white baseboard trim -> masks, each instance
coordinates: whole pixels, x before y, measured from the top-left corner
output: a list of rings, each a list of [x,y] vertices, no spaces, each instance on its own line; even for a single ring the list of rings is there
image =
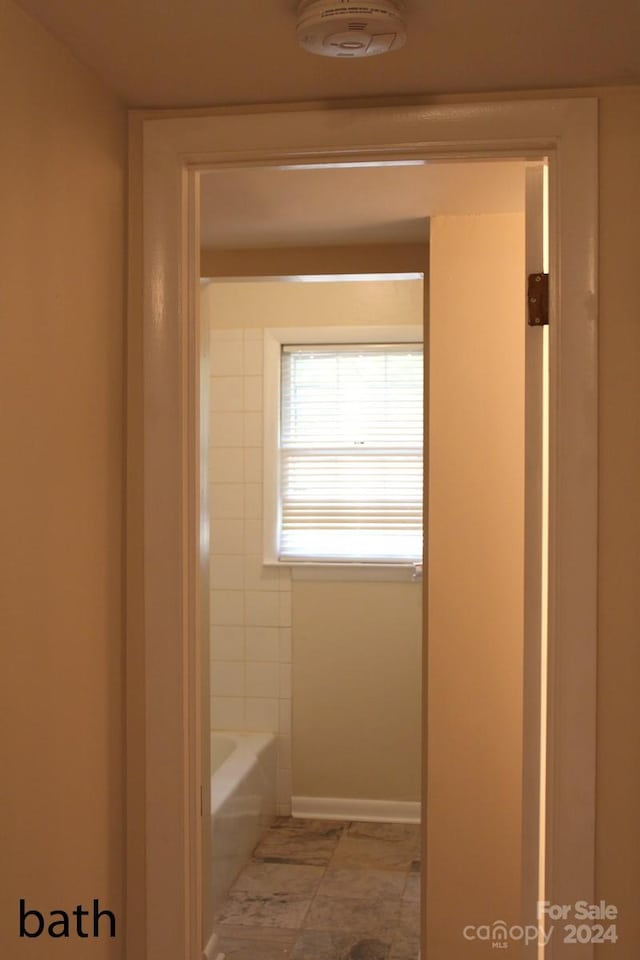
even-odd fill
[[[219,956],[217,949],[218,936],[216,932],[213,932],[203,951],[203,960],[216,960]]]
[[[421,805],[419,801],[404,801],[349,798],[311,797],[292,797],[292,814],[293,818],[312,819],[353,820],[379,822],[421,823]]]

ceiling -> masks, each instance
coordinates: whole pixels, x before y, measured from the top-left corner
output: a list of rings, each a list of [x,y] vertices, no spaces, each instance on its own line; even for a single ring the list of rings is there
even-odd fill
[[[295,40],[295,0],[19,0],[21,6],[40,20],[84,62],[96,70],[131,107],[177,107],[369,97],[444,94],[640,83],[640,3],[636,0],[430,0],[407,0],[409,35],[406,47],[389,55],[358,60],[333,60],[308,54],[297,47]]]
[[[203,248],[231,249],[300,246],[413,243],[425,243],[428,235],[427,218],[439,214],[468,214],[516,212],[524,210],[524,163],[515,161],[425,163],[418,165],[284,170],[272,167],[221,170],[203,175],[201,182],[201,244]]]

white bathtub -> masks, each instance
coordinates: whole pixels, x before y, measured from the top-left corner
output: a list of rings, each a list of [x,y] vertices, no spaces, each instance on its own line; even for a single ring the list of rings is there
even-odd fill
[[[276,759],[277,751],[275,734],[259,733],[211,732],[211,832],[213,912],[216,916],[230,888],[257,844],[276,816]]]

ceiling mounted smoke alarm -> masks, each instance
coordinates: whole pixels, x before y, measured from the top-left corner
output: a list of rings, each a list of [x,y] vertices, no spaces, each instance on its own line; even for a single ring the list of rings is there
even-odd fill
[[[300,45],[309,52],[323,56],[341,58],[360,58],[382,54],[401,48],[406,41],[405,8],[404,0],[375,0],[369,3],[358,0],[301,0],[298,6],[297,38]]]

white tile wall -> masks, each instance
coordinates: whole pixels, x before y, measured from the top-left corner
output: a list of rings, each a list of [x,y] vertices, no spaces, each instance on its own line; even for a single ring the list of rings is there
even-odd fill
[[[278,759],[281,766],[288,770],[291,770],[291,740],[289,736],[278,735]]]
[[[243,344],[242,340],[234,341],[225,341],[213,336],[210,342],[210,371],[211,377],[222,376],[230,377],[243,375]]]
[[[213,696],[211,699],[211,721],[213,729],[222,730],[241,730],[244,726],[244,698],[220,697]]]
[[[266,662],[279,663],[281,654],[279,629],[274,627],[255,626],[245,628],[246,644],[246,659],[255,663]]]
[[[244,662],[214,660],[211,681],[211,694],[215,697],[243,697],[246,692],[245,674],[246,666]]]
[[[210,488],[210,514],[211,518],[219,517],[232,519],[243,518],[245,514],[245,492],[243,483],[211,483]]]
[[[245,459],[247,451],[240,447],[220,447],[211,452],[211,465],[214,469],[213,472],[216,483],[233,482],[243,483],[245,469]]]
[[[291,599],[290,592],[281,591],[278,596],[279,606],[279,626],[285,628],[291,628]]]
[[[279,664],[274,662],[248,662],[246,664],[246,695],[250,697],[279,698]]]
[[[244,345],[244,373],[245,377],[252,376],[263,376],[263,339],[257,337],[254,339],[246,339]]]
[[[280,623],[280,593],[276,591],[245,591],[245,621],[246,625],[267,626],[288,626]]]
[[[222,376],[218,377],[213,376],[210,380],[210,412],[229,411],[240,411],[244,409],[255,409],[244,405],[244,390],[245,378],[241,377]]]
[[[211,615],[211,625],[236,625],[240,626],[244,625],[244,616],[243,591],[239,590],[221,590],[213,589],[211,593],[210,611]]]
[[[282,699],[279,703],[279,716],[278,729],[281,735],[291,736],[291,706],[289,701]]]
[[[244,445],[247,447],[261,447],[263,434],[263,417],[262,412],[246,412],[243,414],[244,438]]]
[[[244,551],[246,555],[252,555],[261,554],[262,548],[262,521],[255,518],[250,518],[245,520],[244,531]]]
[[[290,568],[279,568],[279,589],[282,591],[291,591],[291,575]]]
[[[262,461],[262,448],[244,448],[244,478],[246,482],[250,482],[261,483],[263,478]]]
[[[241,519],[215,517],[210,520],[210,549],[212,555],[244,555],[245,533],[245,522]]]
[[[290,663],[292,659],[292,649],[291,628],[283,628],[278,631],[279,637],[279,661],[282,663]]]
[[[278,717],[279,701],[275,698],[247,698],[245,702],[245,720],[244,729],[256,731],[273,731],[277,725]]]
[[[251,519],[261,519],[263,510],[262,483],[244,483],[244,516]]]
[[[279,667],[279,697],[286,700],[291,698],[291,663],[283,663],[278,665]]]
[[[291,777],[291,578],[287,568],[265,567],[262,562],[263,460],[262,449],[263,423],[263,332],[261,328],[210,329],[210,490],[211,534],[211,724],[218,729],[243,729],[275,732],[278,736],[278,813],[290,813]]]
[[[241,590],[244,585],[244,557],[240,555],[212,555],[210,558],[210,584],[213,589],[222,589]]]
[[[210,652],[212,661],[219,660],[245,661],[245,628],[237,625],[213,625],[211,629],[211,637]]]
[[[212,411],[209,418],[210,447],[235,447],[240,448],[244,446],[244,416],[255,416],[251,414],[245,414],[241,412],[227,411]]]
[[[259,376],[244,377],[244,411],[262,411],[263,402],[263,378]],[[228,409],[238,409],[236,406]]]

